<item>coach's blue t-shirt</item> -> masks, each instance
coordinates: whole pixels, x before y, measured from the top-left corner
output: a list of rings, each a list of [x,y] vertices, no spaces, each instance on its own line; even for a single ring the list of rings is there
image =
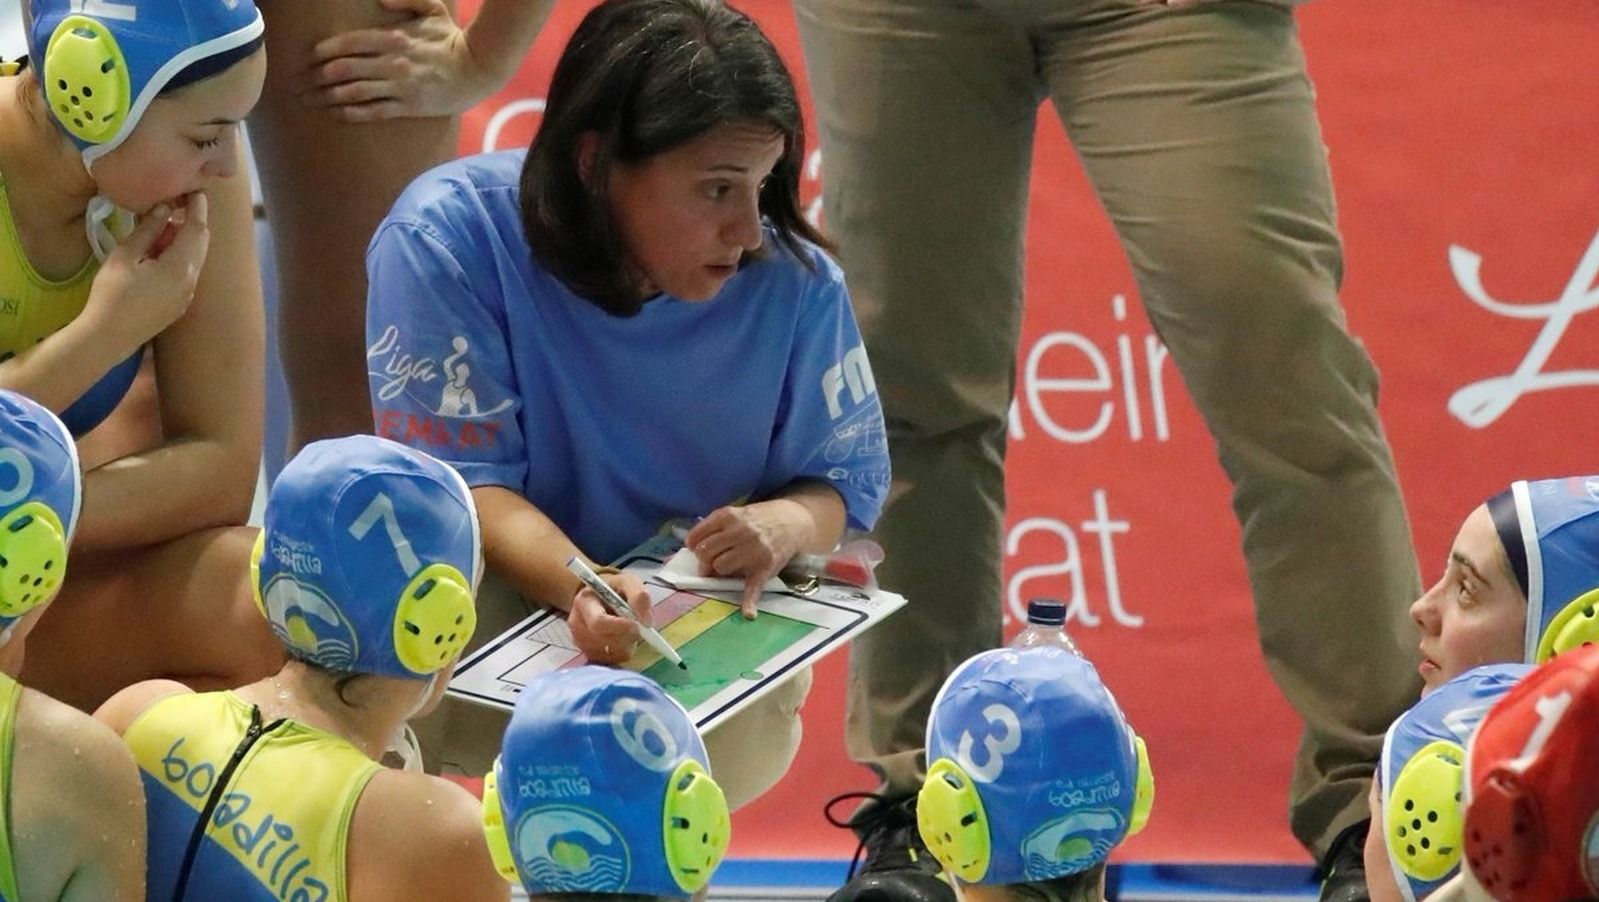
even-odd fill
[[[819,249],[805,246],[814,271],[782,247],[767,229],[767,258],[747,264],[709,301],[695,303],[658,295],[634,318],[616,318],[577,296],[532,260],[516,202],[524,150],[468,157],[434,169],[409,186],[374,237],[367,254],[369,281],[367,366],[377,432],[456,464],[470,485],[500,485],[520,491],[593,559],[609,561],[657,531],[668,518],[701,516],[724,504],[761,499],[799,478],[825,480],[842,495],[852,527],[871,528],[890,483],[886,441],[876,389],[838,266]]]

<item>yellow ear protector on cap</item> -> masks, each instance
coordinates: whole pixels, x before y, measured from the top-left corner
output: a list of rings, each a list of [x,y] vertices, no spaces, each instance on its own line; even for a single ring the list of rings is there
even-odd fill
[[[435,563],[423,568],[415,574],[400,596],[393,624],[393,643],[398,660],[408,669],[419,674],[432,674],[442,669],[466,646],[476,627],[475,603],[470,583],[459,570],[449,564]]]
[[[482,797],[482,817],[483,831],[492,862],[499,874],[507,881],[515,885],[521,884],[514,860],[500,802],[497,784],[497,773],[500,763],[498,755],[484,778]]]
[[[17,507],[0,519],[0,616],[11,618],[19,617],[54,598],[64,575],[67,553],[65,530],[55,512],[39,501],[30,501]]]
[[[675,881],[684,892],[693,893],[705,886],[726,852],[731,832],[728,808],[723,791],[698,761],[688,757],[671,774],[663,807],[663,832],[665,860]]]
[[[75,137],[90,144],[105,143],[115,136],[131,109],[131,84],[123,53],[109,29],[97,20],[81,15],[67,16],[57,27],[46,46],[42,68],[45,96],[52,113],[67,131]]]
[[[264,551],[266,534],[265,530],[261,529],[252,547],[249,559],[249,578],[252,596],[258,609],[264,617],[268,617],[260,583],[260,565],[261,557]]]
[[[1155,794],[1155,783],[1146,744],[1142,738],[1135,735],[1134,740],[1137,759],[1137,781],[1133,807],[1129,820],[1128,837],[1138,833],[1146,826],[1153,807]]]
[[[1544,663],[1558,654],[1586,645],[1599,643],[1599,587],[1580,595],[1569,603],[1552,619],[1540,638],[1535,657],[1535,663]]]
[[[917,803],[918,828],[924,842],[937,860],[948,870],[969,883],[979,882],[988,870],[992,855],[992,843],[988,817],[974,780],[957,762],[949,758],[940,758],[930,766]],[[1135,735],[1133,739],[1137,762],[1137,782],[1126,837],[1143,830],[1153,807],[1155,789],[1152,768],[1144,741]]]
[[[1389,791],[1389,799],[1384,815],[1387,845],[1391,856],[1406,876],[1419,880],[1434,881],[1446,876],[1460,862],[1463,831],[1462,802],[1464,748],[1454,742],[1439,740],[1427,744],[1406,762]]]
[[[969,775],[952,759],[940,758],[930,766],[923,786],[918,795],[917,810],[918,828],[924,842],[935,857],[945,868],[968,882],[977,882],[989,868],[991,847],[988,820],[981,800]]]

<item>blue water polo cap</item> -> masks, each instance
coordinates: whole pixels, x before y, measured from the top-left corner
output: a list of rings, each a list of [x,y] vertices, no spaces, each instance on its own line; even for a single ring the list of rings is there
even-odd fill
[[[992,650],[969,659],[950,676],[933,702],[927,733],[928,775],[918,800],[918,825],[924,842],[946,868],[970,884],[1005,884],[1050,879],[1084,871],[1104,861],[1114,847],[1143,826],[1153,800],[1154,785],[1146,751],[1091,663],[1060,647]]]
[[[1514,482],[1509,490],[1489,500],[1487,505],[1507,557],[1528,602],[1524,661],[1540,664],[1562,651],[1599,641],[1599,475]]]
[[[504,736],[501,753],[486,782],[484,800],[485,832],[502,874],[534,895],[571,892],[624,893],[687,898],[706,885],[725,852],[731,831],[725,797],[710,775],[706,749],[687,712],[651,679],[630,671],[591,665],[545,673],[527,681]]]
[[[82,478],[75,444],[67,428],[54,413],[19,393],[0,389],[0,630],[7,630],[23,616],[54,598],[66,573],[67,553],[78,519],[81,502]]]
[[[82,152],[86,166],[125,141],[151,102],[180,74],[198,67],[202,75],[218,71],[255,49],[262,37],[265,23],[252,0],[29,0],[28,48],[54,119]]]
[[[277,635],[295,657],[332,670],[399,677],[426,678],[452,662],[469,640],[476,625],[474,597],[482,569],[480,529],[469,488],[453,468],[422,452],[380,437],[362,435],[315,442],[305,447],[285,467],[271,488],[252,562],[256,600]]]
[[[1383,830],[1390,865],[1397,885],[1406,902],[1419,902],[1458,872],[1463,850],[1463,803],[1465,757],[1470,738],[1493,704],[1534,668],[1524,663],[1477,666],[1434,690],[1392,724],[1385,735],[1379,772],[1381,811],[1380,823],[1373,828]]]

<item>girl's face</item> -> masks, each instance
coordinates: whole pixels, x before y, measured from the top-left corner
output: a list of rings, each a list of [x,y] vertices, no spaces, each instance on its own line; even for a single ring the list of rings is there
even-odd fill
[[[92,173],[99,191],[120,207],[142,215],[161,202],[173,202],[181,196],[205,189],[218,180],[233,176],[237,169],[240,125],[260,97],[266,69],[265,51],[258,51],[220,73],[153,100],[126,141],[93,164]]]
[[[612,212],[638,274],[641,297],[663,293],[688,301],[710,301],[734,274],[743,255],[761,247],[763,236],[758,201],[761,187],[784,151],[784,134],[760,122],[737,122],[721,125],[688,142],[636,164],[616,164],[611,171],[607,190]]]
[[[1419,669],[1428,692],[1475,666],[1492,663],[1509,663],[1522,661],[1527,602],[1513,577],[1486,505],[1477,507],[1465,520],[1453,544],[1443,577],[1411,605],[1410,612],[1421,633],[1420,649],[1423,659]]]

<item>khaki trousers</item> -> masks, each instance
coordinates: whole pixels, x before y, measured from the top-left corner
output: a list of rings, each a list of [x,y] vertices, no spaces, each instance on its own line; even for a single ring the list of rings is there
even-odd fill
[[[812,684],[812,670],[806,669],[703,737],[709,754],[712,774],[724,792],[733,811],[764,793],[786,773],[798,750],[803,728],[799,712]],[[481,776],[491,768],[510,717],[506,712],[446,697],[435,711],[413,721],[427,772]],[[478,593],[478,626],[467,651],[473,651],[495,638],[525,617],[529,609],[514,589],[490,571]]]
[[[1420,591],[1411,538],[1389,450],[1375,408],[1379,380],[1363,348],[1347,331],[1338,298],[1343,262],[1326,157],[1292,14],[1278,5],[1232,0],[1177,11],[1125,0],[794,0],[822,137],[826,227],[837,241],[887,417],[895,486],[876,533],[888,553],[878,578],[914,603],[888,626],[866,633],[852,648],[846,741],[851,755],[879,772],[889,793],[911,792],[924,775],[923,734],[931,697],[956,663],[1000,642],[1005,440],[1022,309],[1023,236],[1035,117],[1043,100],[1052,102],[1131,261],[1143,303],[1216,441],[1220,462],[1232,482],[1262,647],[1273,677],[1306,724],[1291,786],[1290,828],[1318,856],[1341,829],[1366,816],[1366,794],[1384,730],[1420,693],[1407,605]],[[1058,236],[1034,236],[1033,254],[1061,254]]]

